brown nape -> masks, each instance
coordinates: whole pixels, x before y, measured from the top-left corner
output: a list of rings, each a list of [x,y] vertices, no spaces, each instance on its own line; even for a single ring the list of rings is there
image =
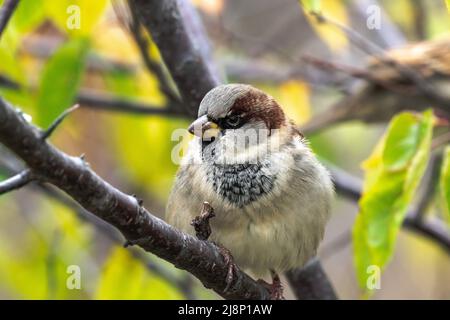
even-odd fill
[[[243,115],[245,121],[256,121],[260,120],[264,121],[269,130],[278,129],[285,124],[286,119],[283,111],[277,102],[273,98],[262,91],[254,88],[253,88],[241,97],[237,99],[231,109],[231,113],[239,115]]]

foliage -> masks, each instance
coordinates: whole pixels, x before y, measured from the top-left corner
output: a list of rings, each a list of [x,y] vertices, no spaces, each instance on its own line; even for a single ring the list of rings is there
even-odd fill
[[[137,261],[133,259],[130,253],[122,248],[118,247],[113,250],[105,264],[104,269],[100,277],[95,298],[98,299],[182,299],[183,297],[178,291],[169,284],[149,272],[141,261]]]
[[[386,133],[378,144],[373,153],[364,163],[365,179],[363,195],[359,202],[360,210],[353,228],[353,242],[356,268],[360,286],[365,288],[369,274],[367,269],[371,266],[376,266],[382,269],[392,256],[398,232],[425,169],[429,155],[433,127],[435,119],[431,111],[427,111],[421,115],[406,113],[401,113],[393,119]]]
[[[89,40],[85,38],[74,38],[61,46],[49,60],[45,66],[41,78],[37,96],[36,107],[39,112],[36,122],[41,126],[48,126],[56,117],[73,104],[81,82],[84,68],[84,64],[89,45]]]
[[[444,156],[442,164],[439,184],[440,188],[440,193],[442,206],[444,213],[444,218],[450,223],[450,147],[447,147],[444,152]]]

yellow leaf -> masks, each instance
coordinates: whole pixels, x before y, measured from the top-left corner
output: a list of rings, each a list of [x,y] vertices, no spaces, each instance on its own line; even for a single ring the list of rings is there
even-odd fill
[[[273,96],[276,101],[280,104],[288,117],[298,124],[304,123],[309,120],[311,116],[310,93],[310,86],[305,82],[292,80],[284,83],[277,87],[264,85],[258,85],[257,87]]]
[[[167,283],[160,279],[149,273],[142,261],[134,259],[128,251],[120,247],[116,247],[112,252],[106,262],[97,287],[96,299],[182,299],[181,294]]]
[[[44,3],[47,14],[61,29],[72,35],[90,35],[105,10],[108,0],[59,0],[57,1],[45,1]]]
[[[338,51],[344,49],[348,44],[348,40],[345,34],[340,30],[334,26],[326,23],[318,23],[316,18],[306,12],[307,19],[321,38],[326,42],[333,51]],[[345,2],[341,1],[331,0],[322,0],[320,6],[322,14],[327,17],[344,25],[348,25],[348,18],[347,13],[345,7]]]

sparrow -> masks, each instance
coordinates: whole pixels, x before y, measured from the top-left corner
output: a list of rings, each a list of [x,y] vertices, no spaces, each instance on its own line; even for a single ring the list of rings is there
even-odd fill
[[[190,234],[195,234],[191,222],[201,211],[203,202],[207,201],[214,210],[215,216],[210,222],[211,234],[209,239],[230,251],[235,265],[258,276],[272,275],[271,293],[275,297],[282,297],[282,288],[278,274],[285,271],[303,266],[306,262],[315,256],[324,234],[326,224],[329,219],[334,190],[329,173],[312,152],[307,141],[273,98],[264,92],[252,86],[243,84],[226,84],[217,87],[208,92],[200,103],[197,120],[192,123],[188,130],[194,135],[181,162],[166,208],[166,220],[174,226]]]

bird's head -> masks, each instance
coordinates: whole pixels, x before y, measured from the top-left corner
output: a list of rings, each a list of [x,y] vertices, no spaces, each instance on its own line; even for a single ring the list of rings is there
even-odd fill
[[[200,104],[198,115],[198,119],[191,124],[188,130],[202,141],[203,149],[217,149],[218,146],[236,150],[235,146],[241,142],[245,143],[245,148],[241,148],[241,150],[259,146],[266,146],[268,138],[272,136],[274,132],[278,132],[285,128],[290,124],[278,103],[270,96],[264,92],[249,85],[241,84],[228,84],[216,87],[207,93]]]
[[[253,129],[258,130],[262,129],[267,131],[279,129],[286,125],[286,118],[283,111],[275,100],[264,92],[252,86],[243,84],[225,84],[217,87],[208,92],[203,99],[200,105],[198,115],[198,119],[191,124],[188,130],[193,134],[197,136],[202,137],[205,142],[213,140],[233,130],[242,129],[242,130]]]

